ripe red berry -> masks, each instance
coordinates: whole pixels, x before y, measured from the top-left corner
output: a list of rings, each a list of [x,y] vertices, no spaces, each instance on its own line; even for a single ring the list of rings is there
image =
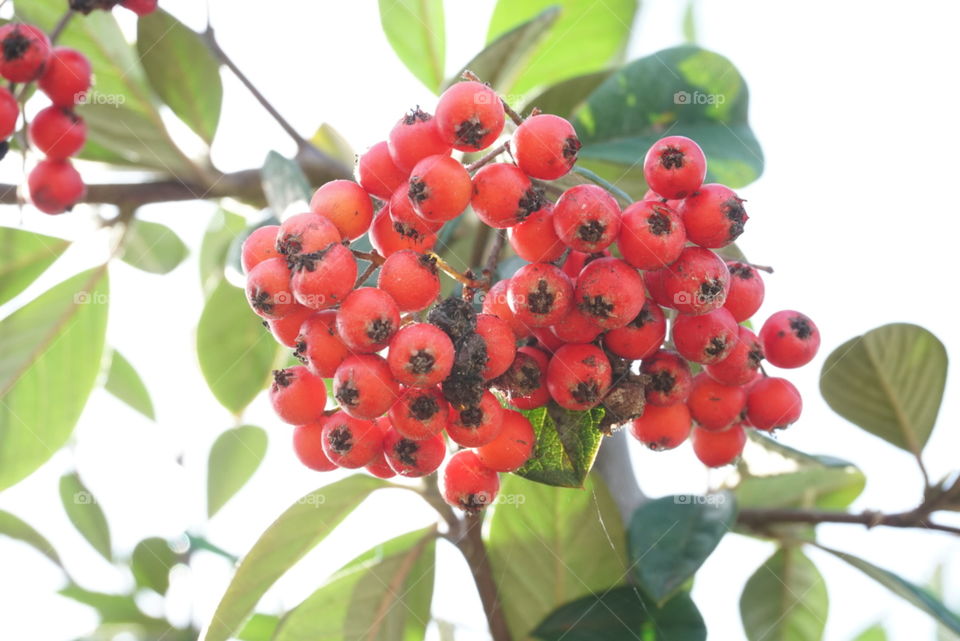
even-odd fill
[[[496,282],[482,298],[482,311],[495,316],[503,320],[510,326],[518,340],[531,336],[531,328],[516,317],[510,308],[508,302],[507,290],[509,285],[509,278]]]
[[[57,107],[49,107],[37,113],[29,127],[29,136],[33,145],[50,159],[59,160],[64,160],[76,154],[86,142],[87,130],[85,122],[71,110]]]
[[[480,168],[472,179],[473,193],[471,200],[472,208],[481,221],[489,226],[500,229],[511,227],[527,219],[532,213],[541,209],[544,204],[542,192],[536,188],[527,176],[515,165],[504,163],[493,163]]]
[[[401,435],[411,439],[425,439],[439,434],[446,428],[449,411],[449,407],[440,390],[436,387],[421,388],[407,387],[402,392],[400,397],[389,409],[389,418],[391,423]]]
[[[59,214],[72,209],[86,194],[86,187],[80,174],[69,161],[48,159],[40,162],[35,166],[28,177],[28,184],[31,200],[35,207],[46,214]]]
[[[643,278],[649,297],[660,306],[664,308],[673,309],[674,305],[672,300],[667,294],[664,283],[664,279],[668,273],[667,269],[658,269],[660,270],[647,271],[643,272]]]
[[[584,344],[567,344],[558,349],[551,359],[547,369],[547,386],[551,397],[562,407],[572,410],[587,410],[597,405],[609,389],[612,382],[612,371],[609,361],[603,351],[594,345]]]
[[[0,141],[6,140],[15,132],[20,112],[18,103],[12,93],[5,87],[0,87]]]
[[[417,108],[404,115],[392,129],[388,138],[388,147],[390,155],[396,167],[405,172],[410,172],[419,161],[429,156],[449,153],[451,146],[441,138],[436,119],[428,113]]]
[[[489,443],[498,436],[502,428],[503,409],[495,396],[489,390],[482,393],[479,405],[463,408],[451,407],[446,428],[448,436],[455,442],[464,447],[478,447]]]
[[[357,165],[358,182],[368,193],[383,200],[388,200],[399,187],[406,182],[410,171],[405,171],[396,166],[392,158],[386,141],[382,141],[372,146],[366,153],[359,157]]]
[[[625,325],[635,318],[644,305],[645,297],[643,281],[636,269],[620,259],[609,257],[597,259],[587,263],[577,278],[574,296],[578,309],[591,318],[596,324],[605,329],[614,329]]]
[[[339,336],[336,327],[337,312],[328,310],[313,313],[301,323],[295,345],[295,354],[308,368],[315,375],[325,378],[332,377],[342,362],[352,353]]]
[[[322,436],[322,447],[328,458],[340,467],[354,469],[363,467],[372,461],[383,449],[383,431],[373,421],[360,419],[349,415],[341,410],[328,417],[323,423]]]
[[[554,206],[553,217],[555,230],[561,241],[574,250],[587,253],[596,253],[606,248],[616,239],[620,229],[621,210],[615,199],[604,188],[591,184],[573,186],[563,193]]]
[[[618,246],[625,260],[635,267],[646,270],[658,270],[671,264],[679,257],[686,243],[686,232],[678,214],[664,203],[653,201],[640,201],[632,204],[623,212],[618,240]]]
[[[486,381],[498,377],[508,369],[514,360],[516,352],[515,337],[511,328],[506,322],[491,314],[482,313],[477,315],[476,333],[482,338],[486,348],[487,360],[481,375]]]
[[[385,348],[400,326],[400,315],[397,306],[388,293],[375,287],[364,287],[351,292],[342,303],[336,318],[337,330],[341,338],[350,350],[359,353],[375,353]]]
[[[156,11],[158,4],[158,0],[122,0],[120,5],[134,12],[139,16],[144,16]]]
[[[340,242],[342,238],[334,223],[328,218],[312,212],[293,215],[282,223],[277,231],[276,240],[276,249],[281,254],[292,257],[296,257],[302,254],[311,254],[322,251],[332,244]]]
[[[92,75],[92,67],[87,57],[76,50],[64,47],[57,47],[52,50],[43,72],[37,82],[39,89],[45,93],[54,105],[65,108],[69,108],[85,100],[88,91],[91,85]]]
[[[338,466],[329,459],[323,449],[323,440],[322,436],[323,422],[318,422],[295,427],[293,431],[293,449],[298,459],[307,467],[314,470],[323,472],[335,470]]]
[[[730,286],[730,275],[724,261],[711,250],[698,247],[686,247],[676,261],[666,269],[663,278],[663,292],[671,301],[673,307],[683,314],[703,314],[723,306]]]
[[[0,28],[0,76],[14,83],[23,83],[32,81],[39,77],[50,56],[50,42],[46,34],[40,29],[34,26],[18,23],[8,23]]]
[[[417,219],[399,218],[395,221],[391,214],[392,207],[385,207],[374,218],[369,234],[370,241],[375,250],[384,257],[388,257],[399,251],[406,250],[411,250],[421,253],[429,251],[436,244],[437,237],[434,232],[429,231],[428,222],[420,218],[420,223],[423,227],[410,225]],[[405,188],[401,186],[400,190],[406,200]],[[407,203],[407,207],[413,208]]]
[[[746,442],[746,432],[741,424],[737,423],[724,430],[718,431],[712,431],[697,427],[693,429],[691,436],[694,452],[698,459],[704,464],[710,467],[721,467],[734,462],[741,454]]]
[[[543,328],[539,328],[533,331],[540,342],[546,346],[550,351],[555,351],[564,343],[590,343],[603,332],[603,328],[598,324],[597,318],[584,312],[578,307],[573,307],[566,316],[550,327],[549,333]]]
[[[701,187],[706,175],[706,159],[702,150],[696,142],[683,136],[670,136],[657,141],[648,151],[644,160],[644,176],[649,187],[661,197],[669,199],[679,199],[687,197]]]
[[[410,439],[400,433],[395,427],[391,427],[387,432],[383,442],[383,448],[388,464],[398,474],[405,477],[416,478],[426,476],[436,471],[441,465],[446,454],[446,444],[442,435],[437,435],[419,440]]]
[[[257,265],[265,260],[272,258],[283,258],[276,248],[276,240],[280,227],[276,225],[265,225],[254,230],[243,242],[241,252],[241,263],[244,273],[248,273]]]
[[[673,322],[672,337],[676,351],[685,358],[691,361],[703,364],[715,363],[724,359],[730,354],[738,340],[738,326],[732,315],[725,308],[719,308],[705,314],[694,316],[679,314]]]
[[[476,451],[478,459],[486,467],[497,472],[512,472],[523,466],[532,455],[536,441],[535,432],[529,420],[519,412],[507,409],[503,411],[502,428],[499,435],[492,441],[480,447]]]
[[[581,144],[572,125],[564,118],[550,114],[540,114],[526,119],[515,131],[512,138],[513,154],[520,169],[530,177],[546,180],[555,180],[567,174],[574,166]]]
[[[247,275],[246,294],[249,305],[255,313],[266,319],[278,319],[296,311],[299,307],[295,301],[291,286],[291,273],[284,259],[280,258],[271,258],[258,263]]]
[[[663,343],[666,335],[666,320],[662,310],[653,300],[647,299],[637,316],[630,322],[626,326],[608,331],[604,336],[604,346],[613,353],[629,360],[638,360],[647,358],[657,351]]]
[[[745,408],[746,398],[746,392],[742,386],[728,386],[717,382],[702,371],[694,378],[690,393],[686,403],[692,417],[700,427],[709,430],[723,430],[739,419]]]
[[[647,404],[644,408],[643,414],[629,423],[630,434],[640,442],[653,450],[658,451],[674,449],[685,441],[689,435],[692,427],[691,417],[688,407],[683,403],[676,403],[671,405],[662,406]]]
[[[298,304],[295,309],[282,318],[278,319],[271,319],[266,321],[269,328],[275,339],[281,344],[291,348],[296,348],[299,334],[302,325],[315,311]]]
[[[759,341],[752,331],[740,325],[736,343],[728,356],[721,361],[707,365],[705,369],[706,373],[715,380],[726,385],[734,386],[747,384],[757,376],[761,361],[764,357],[764,353]]]
[[[352,416],[364,419],[372,419],[380,416],[387,411],[400,395],[399,386],[391,373],[386,361],[380,356],[372,354],[359,354],[347,357],[337,369],[333,378],[334,396],[340,404],[342,410]]]
[[[561,257],[566,247],[558,237],[554,228],[551,204],[545,203],[542,207],[528,216],[524,221],[512,226],[509,230],[509,243],[518,256],[529,262],[551,262]]]
[[[658,405],[669,405],[686,401],[692,384],[692,375],[688,362],[673,351],[665,350],[659,350],[648,358],[642,361],[640,371],[650,377],[646,390],[646,400],[649,404]]]
[[[718,184],[707,184],[683,200],[679,212],[683,220],[688,240],[703,247],[712,248],[724,247],[735,241],[743,232],[748,216],[742,205],[742,200],[728,187]]]
[[[396,473],[390,466],[386,458],[383,446],[383,441],[391,427],[389,420],[386,416],[375,419],[373,422],[381,434],[381,446],[371,461],[364,466],[365,471],[378,478],[387,479],[395,477]]]
[[[427,249],[433,246],[436,241],[436,232],[443,227],[443,222],[430,221],[417,213],[409,196],[409,185],[405,182],[391,197],[389,201],[389,213],[393,229],[397,234],[406,237],[422,245]]]
[[[530,346],[525,346],[518,349],[516,358],[507,372],[498,379],[498,384],[508,395],[510,404],[519,409],[533,409],[545,405],[550,399],[550,395],[547,385],[547,374],[550,358],[544,351]]]
[[[437,104],[436,113],[437,126],[441,137],[447,144],[460,151],[473,152],[487,148],[498,138],[504,127],[505,117],[503,106],[496,92],[482,83],[470,81],[453,84],[441,96]]]
[[[561,320],[571,309],[573,302],[573,287],[571,281],[560,269],[549,263],[533,263],[520,268],[510,280],[507,289],[507,302],[516,319],[529,327],[542,327],[552,325]]]
[[[455,352],[452,341],[441,329],[426,323],[413,323],[400,329],[392,339],[387,356],[390,370],[397,381],[405,385],[420,387],[431,387],[437,385],[445,379],[452,370]]]
[[[450,220],[461,214],[470,203],[472,191],[471,177],[461,163],[447,155],[425,157],[412,170],[407,194],[417,213],[429,221],[442,222]]]
[[[787,427],[798,420],[802,411],[802,397],[794,385],[785,379],[772,377],[762,377],[751,386],[747,395],[746,404],[746,414],[748,423],[758,429],[768,431]]]
[[[389,256],[382,265],[378,275],[377,286],[389,294],[394,300],[401,312],[422,311],[436,300],[440,292],[440,284],[435,259],[411,250],[401,250]]]
[[[810,318],[800,312],[789,310],[785,310],[776,313],[769,317],[759,332],[759,336],[766,359],[776,367],[787,368],[798,368],[808,363],[815,357],[820,345],[820,334],[818,328]]]
[[[567,342],[591,342],[589,341],[568,341],[560,338],[553,330],[554,327],[564,327],[576,313],[581,316],[574,321],[579,325],[579,322],[586,318],[578,309],[572,308],[568,314],[556,324],[549,327],[533,328],[531,331],[538,347],[551,354]],[[584,327],[576,327],[577,333],[585,331]]]
[[[273,379],[268,395],[273,408],[278,417],[285,422],[295,425],[302,425],[318,422],[322,419],[327,399],[326,387],[322,379],[314,375],[303,366],[297,366],[285,369],[274,370]]]
[[[296,268],[291,279],[291,287],[297,302],[313,309],[325,309],[341,303],[352,290],[357,277],[357,263],[351,251],[342,244],[335,243],[322,250],[297,256]]]
[[[372,201],[366,191],[358,183],[348,180],[334,180],[324,184],[314,194],[310,203],[311,211],[327,218],[333,223],[343,239],[353,240],[366,233],[372,222],[374,213]]]
[[[450,505],[470,513],[476,513],[494,502],[500,488],[499,476],[496,472],[484,466],[475,452],[471,450],[461,450],[450,457],[443,471],[443,499]]]
[[[727,265],[730,273],[730,288],[724,306],[733,316],[738,323],[749,319],[757,312],[763,302],[765,290],[763,281],[758,271],[749,264],[736,261],[728,261]]]

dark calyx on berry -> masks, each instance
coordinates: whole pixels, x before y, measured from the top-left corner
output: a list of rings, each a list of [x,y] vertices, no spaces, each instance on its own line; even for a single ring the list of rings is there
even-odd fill
[[[415,374],[421,375],[429,373],[434,370],[435,360],[434,356],[424,350],[417,350],[408,360],[410,366],[410,370]]]
[[[555,294],[549,290],[549,285],[545,279],[538,280],[536,290],[529,292],[527,299],[530,310],[535,314],[548,314],[553,308],[555,300]]]
[[[353,446],[352,432],[345,425],[340,425],[331,430],[328,436],[328,442],[332,450],[338,454],[345,454],[349,453]]]
[[[460,123],[455,132],[456,136],[456,142],[458,145],[469,146],[475,148],[479,148],[486,136],[490,133],[489,129],[485,128],[478,118],[474,117]]]
[[[440,409],[436,400],[431,395],[423,395],[416,398],[410,406],[410,412],[413,417],[420,421],[426,421],[433,417]]]
[[[350,383],[346,383],[338,388],[335,394],[337,401],[342,405],[349,407],[354,407],[359,401],[359,391],[355,386]]]
[[[661,166],[668,170],[673,169],[681,169],[684,165],[685,159],[685,155],[681,149],[669,145],[660,155],[660,162]]]
[[[416,456],[419,451],[420,447],[416,441],[406,438],[402,438],[393,446],[393,450],[396,455],[398,460],[403,464],[407,466],[416,466],[417,460]]]
[[[813,331],[808,318],[801,316],[796,316],[789,319],[790,327],[796,337],[802,340],[808,339],[812,335]]]
[[[275,388],[284,388],[290,385],[293,381],[294,375],[290,370],[282,369],[273,371],[273,384]]]
[[[431,115],[423,111],[418,106],[406,113],[403,119],[403,123],[406,125],[413,125],[417,123],[417,121],[424,122],[429,121],[432,117]]]
[[[670,218],[656,207],[654,207],[653,212],[648,218],[648,224],[652,234],[658,236],[670,234],[672,231],[672,224]]]
[[[428,322],[436,326],[446,333],[456,345],[462,338],[475,332],[476,326],[476,313],[471,304],[459,298],[453,297],[448,297],[430,311],[427,318]]]
[[[730,220],[729,235],[730,240],[734,240],[740,236],[743,232],[747,217],[746,211],[742,205],[743,200],[738,198],[731,198],[722,205],[725,217]]]

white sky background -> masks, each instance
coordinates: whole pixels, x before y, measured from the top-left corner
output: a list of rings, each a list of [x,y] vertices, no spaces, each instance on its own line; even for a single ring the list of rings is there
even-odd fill
[[[816,388],[822,359],[846,339],[887,322],[908,321],[926,326],[941,338],[952,355],[960,354],[960,332],[953,293],[958,206],[949,198],[956,176],[960,128],[956,123],[957,5],[944,2],[811,2],[795,5],[757,1],[703,3],[699,11],[700,44],[728,56],[746,77],[751,91],[750,119],[767,157],[764,177],[743,191],[751,218],[741,244],[753,261],[775,265],[760,318],[789,307],[813,316],[823,333],[823,350],[813,365],[787,373],[805,396],[805,417],[780,437],[791,446],[850,459],[866,472],[869,484],[854,509],[902,510],[916,506],[922,482],[910,457],[851,426],[828,409]],[[189,529],[240,555],[246,551],[270,521],[298,497],[337,476],[319,476],[296,464],[289,443],[290,429],[275,419],[262,398],[248,412],[245,421],[266,427],[271,437],[267,460],[248,485],[204,529],[205,462],[209,445],[234,420],[210,395],[196,364],[193,333],[202,301],[195,255],[168,277],[151,277],[119,263],[111,270],[113,304],[109,337],[144,376],[159,412],[159,423],[148,422],[100,390],[94,393],[70,449],[59,453],[33,477],[0,495],[0,507],[23,517],[53,541],[79,583],[106,592],[128,588],[131,578],[105,562],[74,532],[58,503],[57,478],[75,465],[110,518],[115,551],[123,557],[145,536],[174,537]],[[332,123],[359,150],[383,138],[404,109],[436,101],[396,59],[381,32],[375,2],[210,0],[221,44],[299,130],[308,135],[322,122]],[[97,619],[91,610],[54,594],[63,583],[58,569],[26,546],[0,539],[0,638],[41,640],[70,640],[91,630]],[[388,536],[424,526],[432,516],[413,496],[385,493],[360,508],[339,530],[266,596],[264,611],[293,607],[341,564]],[[847,566],[811,552],[827,579],[831,600],[826,640],[847,641],[878,619],[887,623],[892,639],[933,639],[933,625],[926,616]],[[743,583],[772,550],[772,546],[729,535],[698,576],[694,596],[716,641],[743,639],[737,604]],[[957,555],[959,543],[942,534],[823,525],[820,538],[924,584],[937,564]],[[270,149],[292,154],[293,146],[229,74],[225,74],[225,109],[213,156],[224,171],[257,166]],[[641,483],[650,495],[703,491],[721,482],[726,472],[705,472],[687,445],[672,453],[654,454],[630,445]],[[168,612],[181,622],[192,614],[206,622],[231,576],[223,560],[202,554],[175,578]],[[478,601],[455,553],[442,544],[434,614],[464,625],[457,639],[486,639]],[[493,0],[447,1],[447,70],[451,73],[481,48]],[[630,59],[679,43],[682,2],[647,0],[638,19]],[[934,480],[958,466],[957,383],[952,377],[926,459]],[[145,208],[143,217],[167,223],[196,248],[213,207],[200,204],[173,204]],[[161,0],[164,7],[198,29],[204,24],[204,4],[190,0]],[[29,222],[56,234],[88,227],[82,214],[50,220],[28,215]],[[0,179],[18,181],[13,159],[0,165]],[[954,561],[946,585],[957,585],[960,569]],[[14,224],[15,209],[0,212],[2,224]],[[143,606],[158,614],[163,603],[148,599]],[[949,600],[960,610],[960,589],[954,588]]]

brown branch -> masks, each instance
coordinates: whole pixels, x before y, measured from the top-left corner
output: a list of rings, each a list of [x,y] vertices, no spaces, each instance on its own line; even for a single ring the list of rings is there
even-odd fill
[[[493,641],[511,641],[512,637],[507,625],[489,557],[482,536],[483,514],[465,516],[458,536],[453,542],[465,557],[472,572],[476,586],[482,602]]]
[[[752,529],[763,531],[774,525],[788,523],[798,523],[815,525],[823,523],[836,523],[859,524],[869,528],[880,526],[902,528],[919,528],[945,532],[960,536],[960,527],[956,527],[938,524],[931,521],[929,509],[925,506],[921,506],[913,511],[889,514],[867,511],[858,514],[833,511],[825,511],[794,509],[778,509],[744,508],[739,511],[738,522]]]
[[[486,261],[484,267],[483,273],[488,280],[491,286],[494,283],[496,271],[507,237],[507,233],[505,229],[498,229]]]
[[[472,174],[477,170],[494,160],[496,157],[509,150],[510,146],[510,141],[507,141],[489,151],[482,157],[465,167],[468,173]]]

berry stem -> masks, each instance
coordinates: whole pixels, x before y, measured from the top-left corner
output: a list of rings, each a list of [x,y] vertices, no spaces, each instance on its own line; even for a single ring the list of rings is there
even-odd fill
[[[472,175],[477,170],[493,161],[499,155],[509,150],[510,142],[507,141],[491,150],[479,159],[466,166],[466,171]]]
[[[375,266],[380,266],[385,262],[385,258],[375,251],[367,252],[356,250],[351,250],[354,256],[357,258],[371,262]]]
[[[774,268],[770,266],[759,265],[751,263],[747,263],[756,270],[761,271],[768,273],[774,273]]]
[[[377,269],[378,265],[375,263],[371,263],[358,278],[355,284],[354,289],[360,288],[373,273]]]
[[[503,105],[505,112],[515,124],[519,125],[523,123],[523,119],[516,111],[512,109],[504,99],[500,97],[501,102]],[[477,82],[484,82],[475,73],[469,70],[465,70],[461,75],[462,78]]]
[[[507,238],[506,230],[502,229],[498,229],[484,266],[483,272],[485,276],[491,284],[496,280],[496,272],[500,257]]]
[[[476,280],[461,273],[450,265],[441,257],[437,253],[429,252],[427,255],[434,259],[438,268],[439,269],[466,287],[473,289],[482,289],[486,290],[490,288],[490,283],[484,280]]]

